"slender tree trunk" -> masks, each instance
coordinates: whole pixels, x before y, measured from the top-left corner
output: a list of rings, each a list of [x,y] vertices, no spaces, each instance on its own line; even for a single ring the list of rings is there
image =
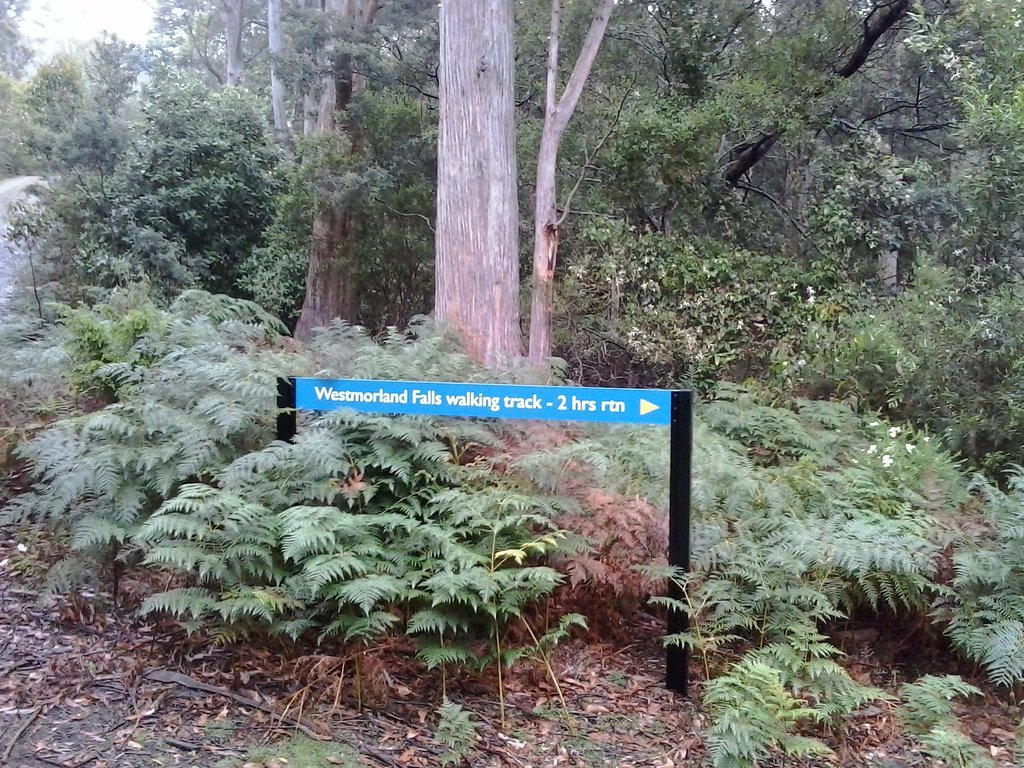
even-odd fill
[[[330,200],[321,200],[314,218],[310,258],[306,283],[306,293],[295,334],[298,339],[309,339],[314,330],[338,318],[353,324],[357,321],[358,307],[354,279],[356,260],[353,239],[355,228],[355,213],[351,204],[339,204]],[[307,112],[307,120],[315,120],[315,133],[346,131],[354,149],[358,147],[358,133],[348,117],[339,123],[338,118],[358,95],[363,84],[353,71],[351,58],[334,47],[328,51],[329,70],[324,76],[315,115]],[[378,0],[325,0],[324,9],[337,15],[346,31],[354,36],[363,34],[373,22],[379,5]]]
[[[601,0],[561,98],[557,95],[561,12],[561,0],[552,0],[546,86],[545,116],[538,158],[535,198],[533,274],[529,347],[529,358],[532,365],[540,366],[550,358],[554,296],[554,282],[560,229],[566,214],[559,217],[556,202],[556,175],[559,146],[569,121],[577,106],[606,31],[615,0]]]
[[[309,136],[315,134],[317,122],[318,104],[316,96],[310,92],[303,95],[303,136]]]
[[[221,4],[225,15],[226,41],[226,85],[233,87],[241,85],[244,77],[244,60],[242,54],[242,46],[244,19],[243,8],[243,0],[222,0]]]
[[[556,177],[558,146],[558,137],[544,130],[538,157],[535,197],[533,269],[529,342],[529,358],[532,366],[540,366],[550,357],[554,298],[554,281],[557,258],[560,226],[557,219],[556,200]]]
[[[275,134],[278,142],[285,150],[290,152],[291,142],[291,137],[285,110],[285,102],[286,96],[284,83],[280,75],[280,64],[284,51],[283,35],[281,25],[281,0],[268,0],[268,38],[271,60],[271,97]]]
[[[519,296],[518,211],[514,104],[514,0],[441,0],[439,7],[440,31],[438,178],[437,204],[435,320],[459,333],[469,353],[493,368],[510,368],[522,355]]]
[[[886,249],[879,252],[877,259],[877,277],[878,281],[877,288],[879,294],[889,296],[896,294],[898,290],[898,249]]]

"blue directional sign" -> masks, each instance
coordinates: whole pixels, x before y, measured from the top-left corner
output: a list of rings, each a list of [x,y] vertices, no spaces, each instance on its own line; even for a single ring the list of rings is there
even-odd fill
[[[348,409],[362,412],[507,419],[524,419],[669,425],[671,421],[671,390],[604,388],[365,380],[330,380],[310,378],[295,378],[295,407],[302,410],[325,411]]]

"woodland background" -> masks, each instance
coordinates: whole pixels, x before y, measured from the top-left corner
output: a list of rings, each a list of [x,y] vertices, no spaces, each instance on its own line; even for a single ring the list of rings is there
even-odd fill
[[[158,0],[156,29],[145,47],[108,37],[42,61],[18,30],[26,0],[0,0],[0,175],[46,178],[8,217],[9,246],[22,252],[26,268],[0,322],[0,438],[7,570],[42,586],[43,599],[142,616],[149,625],[238,649],[281,641],[285,656],[336,660],[312,682],[328,702],[362,707],[370,682],[392,679],[367,660],[398,648],[428,684],[442,763],[482,759],[464,687],[483,683],[504,714],[516,670],[532,669],[573,721],[557,680],[567,643],[588,646],[676,607],[691,614],[691,629],[665,640],[689,647],[698,684],[689,757],[726,767],[841,760],[851,764],[1024,765],[1022,739],[981,740],[957,721],[971,695],[1015,707],[1024,676],[1024,306],[1021,251],[1024,214],[1024,6],[1017,0],[786,0],[548,1]],[[628,428],[529,429],[501,424],[334,414],[307,418],[294,445],[273,441],[278,375],[691,387],[699,394],[694,459],[694,568],[687,574],[664,566],[667,436]],[[883,711],[904,745],[897,758],[853,744],[854,723]],[[871,660],[879,636],[935,650],[931,665]],[[660,597],[670,579],[683,591],[679,603]]]

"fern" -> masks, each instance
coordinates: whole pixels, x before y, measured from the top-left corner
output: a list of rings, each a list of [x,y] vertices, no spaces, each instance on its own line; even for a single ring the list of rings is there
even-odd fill
[[[984,665],[992,680],[1000,685],[1009,686],[1024,679],[1024,475],[1019,469],[1009,478],[1007,494],[979,480],[975,485],[987,503],[985,509],[990,532],[961,542],[954,556],[954,606],[949,618],[948,632],[955,646],[968,657]]]
[[[985,750],[970,739],[963,731],[954,710],[955,700],[981,694],[980,690],[954,675],[940,676],[927,675],[901,689],[903,701],[899,711],[901,719],[909,732],[915,736],[924,751],[949,766],[958,766],[962,768],[988,768],[995,763]]]
[[[437,712],[438,722],[435,734],[435,739],[446,748],[441,757],[441,761],[444,766],[459,764],[464,762],[472,751],[476,738],[476,724],[471,713],[458,704],[452,703],[446,697]]]
[[[820,714],[786,691],[779,671],[759,660],[748,656],[737,663],[728,673],[709,682],[705,688],[703,703],[715,719],[707,734],[708,746],[715,768],[750,768],[776,752],[795,757],[831,755],[827,747],[819,741],[797,735],[795,731],[802,722],[820,719]]]

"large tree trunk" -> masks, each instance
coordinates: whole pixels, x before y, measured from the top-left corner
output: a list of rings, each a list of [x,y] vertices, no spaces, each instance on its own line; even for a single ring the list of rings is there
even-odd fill
[[[243,0],[222,0],[221,4],[224,11],[226,35],[226,85],[234,87],[242,84],[244,76],[244,61],[242,53],[243,25],[244,27]]]
[[[358,305],[354,282],[356,264],[352,239],[355,228],[355,216],[351,205],[322,199],[314,218],[310,258],[306,283],[306,293],[295,334],[298,339],[309,339],[314,330],[338,318],[353,324],[357,321]],[[347,118],[339,124],[338,117],[358,94],[363,84],[353,71],[351,58],[332,47],[328,52],[329,68],[323,78],[315,118],[315,133],[343,130],[349,135],[354,149],[358,146],[358,136],[354,126]],[[324,10],[337,15],[346,33],[355,36],[363,34],[373,22],[379,6],[378,0],[324,0]],[[313,115],[307,113],[307,120],[314,119]]]
[[[341,318],[352,323],[358,310],[354,283],[351,278],[352,266],[352,228],[355,220],[350,211],[329,207],[316,216],[313,223],[312,249],[307,279],[307,294],[295,332],[296,338],[309,339],[315,329],[329,325],[334,319]]]
[[[438,178],[437,204],[435,320],[461,335],[468,352],[493,368],[509,368],[522,356],[519,299],[518,209],[514,103],[514,0],[441,0],[439,8],[440,30]]]
[[[279,144],[286,150],[290,150],[291,138],[285,108],[285,86],[280,74],[280,62],[284,52],[284,47],[281,23],[281,0],[268,0],[268,40],[271,59],[271,97],[273,117],[276,137]]]
[[[559,146],[569,121],[576,108],[606,31],[615,0],[601,0],[561,98],[557,96],[561,0],[552,0],[546,86],[545,116],[538,158],[535,203],[533,274],[529,347],[529,358],[532,365],[540,366],[550,358],[554,296],[554,282],[560,229],[566,214],[558,215],[556,203],[556,175]]]

